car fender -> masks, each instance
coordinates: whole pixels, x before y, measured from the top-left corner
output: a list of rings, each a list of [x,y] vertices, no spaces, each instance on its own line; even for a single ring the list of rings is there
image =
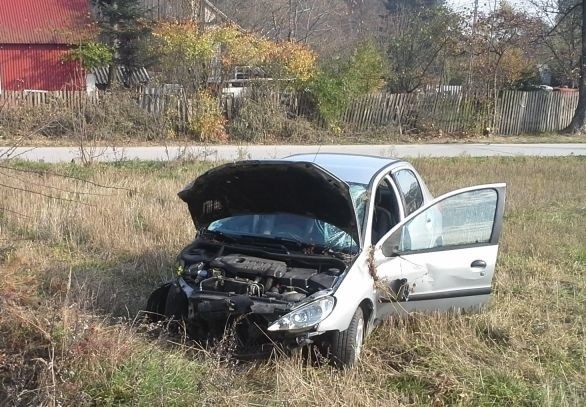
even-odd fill
[[[370,300],[375,308],[376,306],[374,287],[374,281],[368,270],[367,259],[367,255],[363,252],[355,262],[333,295],[337,301],[331,314],[319,324],[317,329],[319,332],[332,331],[343,331],[348,329],[354,314],[359,305],[366,299]]]

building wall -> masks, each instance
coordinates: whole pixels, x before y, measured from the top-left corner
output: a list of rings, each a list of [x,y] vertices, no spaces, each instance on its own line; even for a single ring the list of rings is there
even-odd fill
[[[68,53],[69,47],[65,45],[43,44],[0,44],[0,90],[44,90],[48,91],[63,90],[85,90],[85,74],[78,62],[62,60]]]

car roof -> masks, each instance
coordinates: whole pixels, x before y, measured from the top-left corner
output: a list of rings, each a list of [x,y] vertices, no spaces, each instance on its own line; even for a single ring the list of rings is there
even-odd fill
[[[363,155],[324,153],[318,153],[316,154],[298,154],[283,158],[286,161],[303,161],[314,163],[325,169],[340,179],[348,183],[369,184],[373,177],[383,169],[401,160],[393,158]]]

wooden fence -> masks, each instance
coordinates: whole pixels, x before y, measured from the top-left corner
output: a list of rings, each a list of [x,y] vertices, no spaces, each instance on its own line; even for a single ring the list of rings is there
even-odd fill
[[[100,99],[100,95],[97,91],[91,94],[81,91],[3,91],[0,94],[0,108],[5,106],[14,107],[37,107],[55,104],[69,108],[75,108],[87,104],[91,104],[98,103]]]
[[[578,102],[578,93],[535,91],[528,92],[518,91],[502,91],[497,98],[478,94],[451,93],[399,94],[384,93],[366,96],[352,102],[343,115],[341,121],[354,131],[361,132],[384,126],[393,126],[405,131],[415,130],[422,131],[441,131],[445,133],[468,132],[482,132],[487,129],[495,134],[508,135],[560,131],[570,123]]]
[[[533,133],[559,131],[569,125],[578,103],[578,92],[554,92],[536,91],[530,92],[504,91],[498,101],[496,118],[494,127],[497,134],[510,135],[525,133]]]
[[[418,130],[423,131],[441,131],[448,133],[467,131],[481,131],[486,122],[489,112],[489,106],[484,97],[477,95],[429,93],[394,94],[386,93],[369,95],[354,101],[349,105],[342,117],[342,122],[347,123],[351,129],[360,132],[383,126],[393,126],[402,131]]]
[[[558,131],[564,128],[569,124],[578,102],[578,92],[514,91],[501,91],[497,98],[481,94],[465,93],[420,93],[402,94],[380,93],[365,96],[351,102],[339,120],[349,131],[364,132],[383,127],[393,127],[402,132],[417,131],[443,132],[447,134],[461,132],[479,133],[487,129],[496,134],[506,135]],[[198,111],[195,101],[177,92],[173,93],[159,88],[145,88],[132,96],[140,107],[153,114],[168,114],[179,122],[179,127]],[[17,92],[3,91],[0,95],[0,106],[22,106],[35,107],[54,104],[71,108],[96,104],[102,99],[100,91],[89,95],[84,92],[72,91],[44,92]],[[316,111],[315,104],[309,98],[289,93],[283,95],[273,92],[262,95],[234,97],[226,94],[221,100],[227,119],[231,120],[238,115],[238,111],[246,97],[261,97],[284,107],[290,116],[304,116],[319,125],[324,125]]]

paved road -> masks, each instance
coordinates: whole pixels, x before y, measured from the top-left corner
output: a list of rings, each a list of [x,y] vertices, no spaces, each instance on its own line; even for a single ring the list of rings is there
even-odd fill
[[[451,157],[465,155],[476,157],[487,156],[557,156],[586,155],[586,144],[424,144],[420,145],[326,145],[322,146],[286,145],[258,145],[242,146],[232,145],[212,146],[164,147],[160,146],[150,147],[100,147],[87,150],[87,154],[93,157],[94,161],[143,160],[171,160],[184,157],[211,160],[235,160],[245,158],[254,159],[278,158],[299,153],[313,153],[318,152],[347,153],[391,156],[399,158],[428,157]],[[22,147],[11,150],[6,147],[0,147],[0,158],[17,157],[21,159],[54,163],[61,162],[79,161],[81,156],[80,149],[73,147]]]

